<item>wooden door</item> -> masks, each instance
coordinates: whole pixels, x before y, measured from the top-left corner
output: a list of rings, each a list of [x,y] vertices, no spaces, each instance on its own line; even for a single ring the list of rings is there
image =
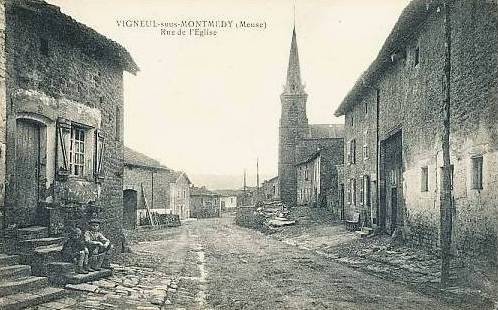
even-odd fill
[[[40,127],[37,123],[26,120],[17,120],[17,126],[16,149],[16,174],[15,178],[16,182],[16,221],[20,227],[24,227],[36,224],[38,222],[36,218],[38,205],[39,193],[40,157]]]
[[[123,227],[127,229],[133,229],[136,227],[137,215],[137,192],[134,190],[125,190],[123,193]]]

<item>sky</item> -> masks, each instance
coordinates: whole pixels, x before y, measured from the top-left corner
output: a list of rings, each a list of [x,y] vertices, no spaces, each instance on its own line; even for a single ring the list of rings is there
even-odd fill
[[[124,79],[125,121],[125,144],[160,161],[172,169],[185,171],[191,175],[242,175],[244,168],[253,176],[258,157],[260,173],[268,178],[277,174],[278,154],[278,125],[280,114],[280,98],[285,80],[293,25],[295,21],[302,77],[308,96],[307,110],[310,123],[343,123],[343,119],[334,117],[333,113],[359,76],[373,61],[408,0],[274,0],[270,1],[236,0],[47,0],[52,4],[59,6],[63,12],[124,46],[130,53],[140,68],[136,76],[126,73]],[[189,28],[159,26],[155,28],[120,26],[123,20],[151,20],[168,23],[203,20],[263,23],[266,28],[207,28],[218,33],[213,36],[169,35],[161,34],[161,29],[176,31]]]

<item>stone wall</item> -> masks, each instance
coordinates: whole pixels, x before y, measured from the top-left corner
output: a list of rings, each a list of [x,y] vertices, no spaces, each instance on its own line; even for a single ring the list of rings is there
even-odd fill
[[[6,39],[7,96],[9,103],[7,107],[7,159],[6,163],[7,181],[6,209],[14,215],[16,211],[15,186],[16,182],[15,157],[16,121],[21,118],[33,119],[43,127],[43,139],[45,154],[41,154],[42,158],[40,202],[49,204],[59,210],[62,224],[72,221],[75,215],[80,216],[78,225],[84,225],[90,212],[97,211],[103,221],[102,230],[116,243],[120,241],[122,211],[123,137],[123,123],[121,118],[123,114],[123,67],[107,57],[104,51],[94,47],[95,42],[82,39],[75,27],[68,27],[55,19],[42,18],[34,11],[24,9],[12,4],[7,6]],[[98,124],[87,124],[91,130],[100,130],[105,138],[105,151],[102,164],[102,180],[96,180],[87,175],[83,178],[64,180],[56,177],[55,162],[57,155],[51,145],[56,145],[55,127],[58,118],[63,116],[73,122],[81,122],[92,111],[98,111]],[[39,104],[40,109],[33,109],[31,104],[22,104],[18,94],[32,94]],[[15,223],[15,217],[6,215],[7,223]],[[88,154],[90,167],[92,154]],[[63,110],[63,106],[74,107]]]
[[[405,236],[414,243],[433,249],[439,247],[439,217],[442,157],[441,141],[443,126],[441,113],[443,69],[444,62],[443,9],[431,8],[431,14],[408,38],[404,45],[399,45],[400,56],[385,67],[374,85],[366,85],[363,96],[346,116],[346,143],[353,138],[359,139],[367,132],[372,158],[362,162],[358,156],[356,165],[345,165],[345,186],[348,178],[357,177],[365,173],[375,174],[376,155],[374,151],[376,146],[375,115],[362,113],[365,104],[374,106],[376,99],[376,89],[379,89],[379,141],[387,140],[394,132],[400,131],[402,135],[402,188],[404,200],[400,214]],[[470,1],[458,0],[452,10],[451,107],[451,119],[450,150],[453,167],[453,188],[454,210],[453,230],[454,250],[464,254],[495,256],[498,227],[497,195],[496,190],[498,171],[497,160],[498,156],[497,145],[498,130],[496,119],[498,112],[498,41],[497,3],[483,0]],[[483,189],[472,189],[472,156],[483,156]],[[428,171],[427,190],[422,190],[422,167]],[[416,53],[420,56],[416,64]],[[361,145],[357,141],[357,152]]]

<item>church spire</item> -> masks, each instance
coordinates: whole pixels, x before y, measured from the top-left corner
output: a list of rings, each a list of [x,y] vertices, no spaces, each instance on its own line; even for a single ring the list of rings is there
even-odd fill
[[[298,50],[297,43],[295,27],[294,25],[293,31],[290,51],[289,58],[289,62],[287,72],[287,79],[285,87],[285,92],[291,94],[300,93],[304,93],[304,88],[301,82],[300,70]]]

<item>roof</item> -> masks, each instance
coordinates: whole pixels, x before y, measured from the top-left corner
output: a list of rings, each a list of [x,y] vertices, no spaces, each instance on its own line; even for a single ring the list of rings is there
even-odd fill
[[[344,136],[344,125],[342,124],[313,124],[309,125],[309,134],[308,138],[313,139],[337,138],[343,138]]]
[[[297,163],[296,166],[297,166],[308,163],[314,160],[320,155],[321,151],[319,148],[318,150],[313,153],[305,159],[302,161]]]
[[[190,195],[193,196],[220,196],[220,194],[209,190],[205,187],[191,187],[190,191]]]
[[[189,184],[193,184],[192,183],[189,178],[187,174],[185,172],[181,171],[172,171],[172,176],[175,182],[178,181],[179,178],[183,176],[185,176],[185,177],[187,180]]]
[[[428,16],[437,6],[442,0],[435,0],[431,1],[423,0],[412,0],[404,10],[391,32],[384,43],[377,57],[369,67],[360,77],[350,91],[346,96],[334,114],[336,116],[341,116],[345,114],[359,101],[364,94],[367,88],[372,88],[371,84],[374,84],[376,79],[392,62],[391,55],[404,47],[409,41],[419,25],[425,21]]]
[[[126,146],[124,148],[124,164],[127,165],[143,167],[147,168],[160,169],[165,169],[169,170],[168,168],[164,166],[158,161],[154,159],[132,149]]]
[[[140,70],[127,50],[118,43],[108,38],[89,27],[83,24],[78,22],[71,17],[61,12],[59,7],[40,0],[13,0],[8,2],[17,7],[31,12],[56,22],[64,24],[64,31],[70,35],[75,29],[78,33],[73,35],[73,39],[78,42],[82,46],[89,51],[101,54],[104,52],[113,60],[120,64],[124,70],[134,74]]]
[[[276,176],[272,178],[267,180],[263,181],[263,183],[268,183],[272,182],[277,181],[278,177],[279,176]]]

